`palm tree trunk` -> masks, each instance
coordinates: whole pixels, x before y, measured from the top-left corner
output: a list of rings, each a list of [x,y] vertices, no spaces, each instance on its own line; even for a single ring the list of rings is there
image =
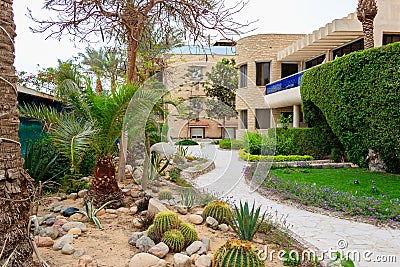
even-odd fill
[[[367,49],[374,48],[374,27],[373,25],[374,19],[365,19],[362,24],[364,35],[364,49]]]
[[[33,266],[32,252],[32,248],[27,238],[27,228],[29,220],[29,213],[31,204],[28,186],[29,187],[31,183],[30,176],[23,171],[22,166],[20,147],[18,136],[19,122],[19,115],[17,107],[17,93],[16,84],[17,78],[15,74],[14,63],[14,49],[15,27],[13,19],[12,0],[0,0],[0,77],[0,144],[0,248],[6,247],[0,260],[0,267],[10,257],[10,262],[8,266]]]
[[[92,202],[94,206],[98,207],[111,200],[117,200],[111,204],[110,207],[118,207],[122,205],[123,194],[121,190],[118,185],[116,178],[115,166],[112,157],[105,157],[98,160],[95,166],[94,174],[94,178],[85,198],[85,201]]]

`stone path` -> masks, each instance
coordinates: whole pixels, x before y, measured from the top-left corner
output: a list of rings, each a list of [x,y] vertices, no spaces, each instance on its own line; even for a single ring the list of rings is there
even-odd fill
[[[199,155],[214,160],[216,167],[214,170],[197,178],[195,182],[197,187],[232,197],[236,202],[248,200],[250,204],[254,201],[259,205],[261,205],[263,210],[278,210],[278,218],[283,214],[288,215],[286,221],[294,226],[290,230],[318,249],[318,257],[324,251],[340,250],[345,245],[344,253],[354,253],[354,255],[360,255],[360,261],[355,262],[356,266],[369,267],[400,266],[400,230],[394,230],[382,229],[369,224],[359,223],[327,216],[297,209],[295,207],[282,204],[268,199],[264,197],[257,192],[251,192],[249,186],[244,182],[242,171],[245,162],[239,159],[236,151],[219,150],[216,145],[203,144],[201,148],[197,147],[189,149],[193,155]]]

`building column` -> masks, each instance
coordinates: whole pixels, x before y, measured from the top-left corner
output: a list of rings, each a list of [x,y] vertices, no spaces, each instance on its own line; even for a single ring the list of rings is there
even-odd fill
[[[300,126],[300,106],[298,105],[294,105],[293,108],[293,127],[295,128],[299,128]]]

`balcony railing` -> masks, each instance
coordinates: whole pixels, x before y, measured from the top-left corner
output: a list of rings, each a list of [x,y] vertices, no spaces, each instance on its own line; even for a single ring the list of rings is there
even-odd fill
[[[294,88],[300,86],[302,76],[305,71],[306,70],[303,71],[295,74],[284,78],[280,80],[273,82],[267,85],[266,86],[266,95],[270,94],[289,89]]]

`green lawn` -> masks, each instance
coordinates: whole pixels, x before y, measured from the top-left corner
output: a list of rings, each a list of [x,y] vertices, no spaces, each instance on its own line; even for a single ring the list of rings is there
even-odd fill
[[[377,193],[372,190],[373,182],[371,181],[375,181],[377,189],[379,193],[378,195],[387,195],[389,199],[396,198],[400,198],[400,175],[372,173],[367,170],[355,168],[342,168],[340,169],[308,169],[309,173],[301,171],[304,169],[289,169],[289,174],[287,169],[277,169],[271,170],[273,176],[277,176],[284,180],[296,181],[300,183],[305,183],[312,186],[315,183],[317,187],[327,187],[345,192],[349,192],[355,196],[367,196],[376,197]],[[359,186],[354,183],[355,179],[359,181]]]

